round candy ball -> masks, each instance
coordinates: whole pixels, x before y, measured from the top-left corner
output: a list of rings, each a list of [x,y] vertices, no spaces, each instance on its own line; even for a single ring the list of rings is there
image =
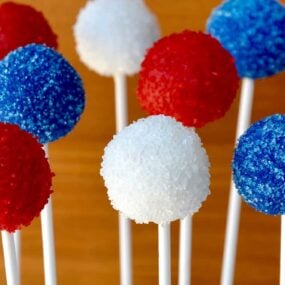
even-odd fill
[[[24,46],[31,43],[44,44],[48,46],[57,49],[57,37],[52,30],[49,24],[42,13],[27,5],[16,3],[10,2],[6,2],[0,5],[0,60],[5,56],[11,51],[19,47]]]
[[[171,35],[163,38],[155,43],[153,47],[149,50],[142,64],[142,68],[139,75],[139,80],[137,93],[141,106],[150,114],[162,114],[172,116],[187,126],[202,127],[207,123],[220,118],[224,116],[225,112],[229,109],[235,97],[239,85],[239,81],[232,56],[223,48],[217,40],[208,35],[201,32],[184,31],[180,33]]]
[[[232,165],[235,185],[239,193],[247,203],[258,211],[271,215],[281,215],[285,214],[285,115],[277,114],[268,117],[254,124],[247,130],[245,134],[240,137],[238,144],[235,150],[234,157]]]
[[[225,1],[213,11],[211,16],[208,21],[207,28],[208,32],[218,39],[225,48],[234,56],[240,77],[257,78],[261,78],[273,75],[282,71],[285,69],[285,7],[279,1],[273,0],[252,0],[248,1],[240,0],[232,0],[230,1]]]
[[[38,138],[41,143],[48,143],[66,135],[72,130],[78,121],[84,109],[85,101],[85,97],[81,79],[78,74],[68,62],[58,53],[54,50],[45,46],[32,44],[16,50],[8,54],[0,63],[0,121],[17,124],[23,129],[31,133]]]
[[[74,32],[76,43],[76,48],[81,60],[86,66],[102,75],[111,76],[117,73],[131,75],[137,73],[146,51],[160,35],[158,24],[156,18],[146,6],[143,0],[98,0],[94,1],[88,1],[86,5],[80,12],[76,23],[74,27]]]
[[[107,146],[104,153],[101,172],[108,190],[108,195],[113,207],[138,223],[144,223],[153,222],[159,224],[167,223],[197,212],[203,202],[209,194],[209,163],[207,155],[198,136],[193,129],[185,127],[174,119],[163,115],[158,115],[139,120],[122,130]]]
[[[32,135],[22,130],[16,125],[0,123],[0,230],[5,230],[11,232],[21,228],[21,226],[28,226],[35,217],[39,215],[45,204],[46,204],[51,193],[51,182],[53,174],[50,169],[49,165],[42,147]]]

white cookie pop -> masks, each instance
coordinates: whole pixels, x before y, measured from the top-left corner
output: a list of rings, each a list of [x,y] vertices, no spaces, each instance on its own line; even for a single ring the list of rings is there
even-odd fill
[[[160,35],[159,27],[156,18],[146,6],[143,0],[98,0],[94,1],[88,1],[86,5],[79,13],[76,24],[74,26],[74,33],[76,44],[76,49],[82,62],[90,69],[104,76],[113,76],[115,85],[116,128],[117,132],[127,125],[127,90],[126,75],[132,75],[138,72],[147,49],[151,47],[154,41],[158,39]],[[131,232],[130,221],[120,215],[119,221],[120,243],[120,271],[121,285],[132,285]]]
[[[112,206],[123,214],[139,223],[146,223],[153,222],[159,224],[159,250],[160,256],[159,267],[160,285],[170,284],[170,230],[169,223],[175,220],[183,218],[198,211],[202,202],[208,197],[210,179],[208,158],[205,150],[202,146],[199,137],[192,128],[187,128],[173,118],[162,115],[158,115],[142,119],[122,130],[105,148],[101,170]]]

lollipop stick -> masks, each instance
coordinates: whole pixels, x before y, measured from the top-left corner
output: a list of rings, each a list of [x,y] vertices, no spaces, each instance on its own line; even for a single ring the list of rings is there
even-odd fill
[[[120,261],[120,285],[132,285],[132,248],[131,229],[131,224],[129,219],[120,214],[119,215],[119,239]],[[115,102],[116,124],[116,131],[117,133],[123,129],[127,124],[127,86],[126,79],[125,75],[119,73],[114,75],[115,89]]]
[[[42,211],[41,214],[42,239],[43,245],[44,266],[45,282],[46,285],[55,285],[57,284],[56,279],[56,263],[55,259],[54,236],[53,230],[52,209],[52,202],[51,198],[50,198],[48,203]]]
[[[21,264],[21,232],[22,231],[18,230],[13,234],[15,247],[16,257],[18,268],[19,278],[20,280]]]
[[[130,220],[122,215],[123,214],[119,214],[119,239],[120,261],[120,284],[123,285],[131,285],[132,283],[132,269],[131,238],[131,233]]]
[[[128,122],[127,109],[127,84],[125,75],[118,73],[119,74],[115,74],[114,78],[115,86],[115,103],[116,123],[116,133],[120,132],[123,128],[127,126]]]
[[[191,253],[192,231],[192,217],[193,216],[189,215],[188,216],[181,220],[180,223],[180,231],[179,252],[179,273],[178,280],[179,280],[178,284],[181,285],[190,285],[191,283]]]
[[[229,285],[233,284],[235,263],[237,244],[239,227],[239,223],[241,203],[241,199],[236,190],[232,179],[231,177],[231,182],[229,203],[226,232],[225,239],[223,259],[221,281],[221,285]],[[254,86],[254,81],[248,78],[244,78],[242,82],[242,86],[240,102],[238,120],[236,138],[243,134],[245,130],[249,127],[251,116],[252,106],[253,102]]]
[[[42,235],[43,249],[44,263],[45,285],[57,285],[56,274],[56,269],[55,250],[54,239],[53,220],[52,205],[52,201],[51,196],[49,200],[44,208],[41,213],[41,221]],[[48,158],[48,149],[47,145],[44,145],[45,153]]]
[[[16,255],[14,240],[14,235],[4,231],[1,232],[2,236],[2,241],[4,256],[5,268],[7,285],[19,285],[19,278],[17,262]]]
[[[158,224],[159,254],[159,285],[170,285],[171,283],[171,252],[170,231],[170,224],[160,224],[159,226]]]
[[[281,217],[281,240],[280,257],[280,285],[285,285],[285,217],[283,214]]]

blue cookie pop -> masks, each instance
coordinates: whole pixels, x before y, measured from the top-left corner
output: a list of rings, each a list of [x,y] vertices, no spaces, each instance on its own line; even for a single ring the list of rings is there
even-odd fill
[[[6,122],[19,125],[22,129],[31,133],[37,137],[41,143],[47,143],[58,139],[69,133],[75,126],[79,120],[85,105],[85,95],[81,79],[78,74],[70,64],[56,51],[43,45],[31,44],[10,53],[0,62],[0,121]]]
[[[277,114],[265,118],[252,125],[240,138],[234,154],[233,164],[232,162],[234,180],[237,190],[246,202],[258,211],[271,215],[280,215],[285,214],[285,115]]]
[[[226,0],[212,12],[212,14],[208,20],[207,27],[208,32],[219,40],[224,47],[232,54],[236,61],[236,65],[240,76],[255,79],[270,76],[285,70],[285,6],[275,0]]]

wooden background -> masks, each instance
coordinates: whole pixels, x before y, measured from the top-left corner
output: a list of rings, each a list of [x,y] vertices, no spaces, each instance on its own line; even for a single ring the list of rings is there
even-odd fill
[[[54,206],[58,278],[60,285],[69,285],[118,284],[117,213],[110,207],[99,171],[103,148],[111,138],[115,128],[114,113],[113,82],[111,78],[105,78],[87,70],[79,61],[75,51],[72,30],[79,8],[84,5],[85,0],[24,0],[19,2],[29,4],[44,12],[59,37],[60,51],[74,66],[82,76],[87,94],[87,107],[82,119],[74,131],[67,137],[50,145],[51,164],[56,176],[54,180]],[[212,166],[211,173],[212,177],[211,188],[212,194],[204,204],[201,210],[194,218],[193,256],[192,279],[194,285],[213,285],[219,283],[229,186],[230,164],[234,141],[238,101],[237,97],[232,108],[223,119],[209,125],[199,131],[209,154]],[[279,264],[279,245],[280,219],[276,217],[268,217],[257,213],[247,206],[243,204],[235,284],[244,285],[263,285],[278,284]],[[195,30],[204,30],[205,22],[213,7],[219,4],[219,0],[201,0],[197,1],[177,0],[148,0],[147,3],[156,14],[160,22],[163,35],[189,28]],[[157,230],[155,225],[134,226],[134,285],[157,284]],[[31,285],[43,284],[43,270],[39,219],[36,219],[31,226],[23,231],[22,284]],[[256,83],[256,89],[253,116],[253,122],[265,116],[285,110],[284,87],[285,73]],[[131,121],[145,116],[138,105],[135,93],[137,77],[129,78],[129,116]],[[177,255],[178,223],[173,223],[173,232],[172,252],[173,256],[172,271],[173,284],[177,284]],[[5,284],[3,262],[1,257],[0,268],[0,285]]]

